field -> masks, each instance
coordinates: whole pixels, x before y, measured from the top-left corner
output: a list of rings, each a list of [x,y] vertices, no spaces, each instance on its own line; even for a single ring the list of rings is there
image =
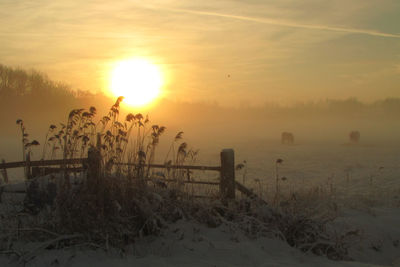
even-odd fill
[[[131,264],[138,264],[142,266],[249,266],[362,266],[370,264],[380,264],[386,266],[398,266],[400,232],[397,227],[400,223],[400,173],[399,169],[400,155],[400,145],[374,143],[353,145],[337,142],[307,142],[290,145],[281,145],[278,141],[264,140],[248,140],[229,147],[235,148],[236,164],[243,164],[236,171],[236,180],[244,184],[277,209],[296,214],[302,214],[319,219],[330,219],[326,227],[335,233],[357,231],[355,236],[341,242],[346,243],[347,256],[340,263],[297,250],[281,240],[263,234],[252,236],[229,223],[223,223],[217,228],[209,228],[192,220],[180,220],[170,224],[161,236],[141,238],[128,248],[123,257],[115,250],[90,250],[86,248],[82,251],[75,247],[40,253],[27,263],[33,266],[51,265],[57,262],[56,266],[84,266],[89,263],[104,266],[116,263],[120,266]],[[219,151],[229,145],[222,142],[220,146],[201,148],[196,163],[202,165],[219,165]],[[217,181],[219,175],[200,171],[194,173],[193,179]],[[277,179],[279,184],[279,201],[276,200]],[[277,164],[277,159],[282,159],[281,163]],[[18,172],[14,172],[14,177],[18,177]],[[4,263],[9,261],[3,257]]]

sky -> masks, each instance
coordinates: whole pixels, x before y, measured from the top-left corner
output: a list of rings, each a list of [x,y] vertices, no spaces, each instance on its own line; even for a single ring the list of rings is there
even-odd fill
[[[13,67],[32,68],[45,72],[53,79],[65,82],[77,89],[108,92],[111,71],[116,62],[135,57],[146,58],[158,65],[164,74],[165,82],[163,89],[165,97],[185,101],[197,101],[214,102],[227,106],[250,105],[261,105],[272,102],[288,104],[296,102],[322,100],[328,98],[342,99],[352,97],[365,101],[371,101],[388,97],[400,97],[400,0],[263,0],[179,1],[175,0],[155,1],[116,1],[94,0],[83,1],[61,0],[0,0],[0,63]]]

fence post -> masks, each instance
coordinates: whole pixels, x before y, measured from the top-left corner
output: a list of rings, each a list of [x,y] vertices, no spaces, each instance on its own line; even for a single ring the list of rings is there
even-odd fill
[[[91,147],[88,152],[88,156],[87,163],[88,167],[87,176],[87,181],[90,186],[96,187],[98,184],[101,177],[101,163],[102,159],[100,151],[96,148],[95,147]]]
[[[7,169],[5,168],[1,170],[1,171],[4,181],[5,184],[8,184],[9,180],[8,182],[8,178]],[[2,159],[2,163],[4,164],[6,163],[4,159]]]
[[[220,156],[221,160],[221,167],[220,190],[220,195],[223,200],[231,199],[235,199],[235,169],[234,150],[232,149],[223,149],[221,152]]]
[[[97,133],[96,140],[96,146],[97,150],[101,151],[101,145],[102,147],[101,140],[101,133]]]
[[[101,134],[97,132],[95,148],[93,147],[89,148],[88,152],[87,163],[87,181],[90,186],[96,186],[98,185],[101,173],[101,164],[102,160],[101,151]]]
[[[104,205],[105,183],[104,176],[102,173],[102,158],[100,150],[95,147],[91,147],[88,151],[88,157],[87,162],[88,166],[86,186],[88,187],[90,193],[96,197],[96,203],[98,210],[98,214],[100,215],[100,219],[104,217]]]

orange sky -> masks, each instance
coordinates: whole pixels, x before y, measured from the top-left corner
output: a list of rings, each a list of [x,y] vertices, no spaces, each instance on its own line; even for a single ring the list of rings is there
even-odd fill
[[[400,97],[400,1],[396,0],[301,0],[200,1],[115,1],[95,0],[91,1],[43,0],[27,1],[1,0],[0,8],[0,63],[14,67],[33,68],[46,72],[51,78],[67,82],[75,88],[108,91],[109,87],[110,72],[116,61],[138,56],[147,58],[160,66],[166,78],[165,96],[173,99],[217,102],[223,105],[262,104],[266,102],[292,103],[296,101],[354,97],[367,101],[389,97]]]

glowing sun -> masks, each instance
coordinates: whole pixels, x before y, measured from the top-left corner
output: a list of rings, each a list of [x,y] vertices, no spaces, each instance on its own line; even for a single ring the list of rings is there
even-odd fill
[[[160,93],[160,89],[162,85],[162,74],[157,66],[144,59],[133,59],[119,62],[113,70],[111,77],[111,90],[115,96],[124,96],[124,102],[133,106],[142,106],[147,104],[157,98]]]

